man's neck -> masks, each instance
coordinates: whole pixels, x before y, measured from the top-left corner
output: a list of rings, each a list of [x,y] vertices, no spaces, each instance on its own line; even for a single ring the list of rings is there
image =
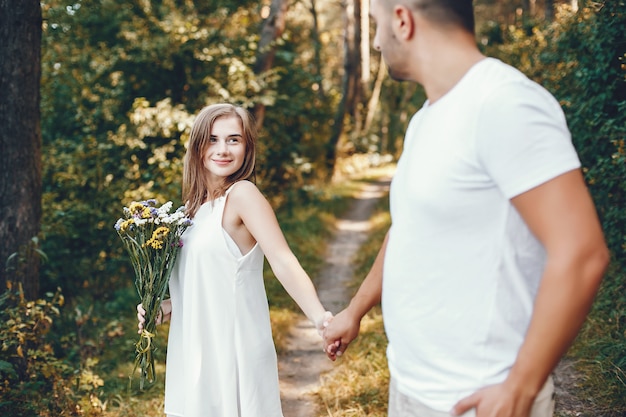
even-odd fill
[[[472,37],[464,33],[456,33],[450,36],[435,36],[425,41],[429,43],[424,46],[424,54],[425,59],[419,62],[421,69],[421,76],[419,81],[423,86],[430,104],[434,103],[450,91],[464,76],[473,66],[486,57],[478,49]]]

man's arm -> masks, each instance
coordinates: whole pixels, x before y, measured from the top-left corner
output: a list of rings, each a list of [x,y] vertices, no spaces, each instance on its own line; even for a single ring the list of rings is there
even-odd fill
[[[453,410],[456,416],[472,408],[477,408],[477,417],[528,417],[533,401],[548,377],[572,343],[587,316],[609,261],[609,254],[591,197],[588,192],[580,170],[571,171],[513,198],[512,202],[531,230],[545,248],[547,256],[544,272],[535,302],[533,315],[523,344],[508,377],[502,384],[486,388],[459,402]]]
[[[345,351],[350,343],[358,336],[361,320],[369,310],[380,302],[382,291],[382,285],[383,267],[389,232],[386,236],[375,260],[369,272],[346,309],[336,315],[325,329],[324,336],[327,356],[333,361]]]

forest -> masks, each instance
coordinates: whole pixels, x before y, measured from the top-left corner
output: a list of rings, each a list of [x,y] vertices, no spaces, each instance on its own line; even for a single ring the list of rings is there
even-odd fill
[[[180,205],[182,164],[193,116],[205,105],[225,101],[245,106],[254,114],[261,136],[257,159],[257,184],[288,226],[302,209],[324,211],[334,204],[327,187],[358,169],[349,161],[360,160],[366,166],[381,160],[398,160],[407,123],[426,98],[420,86],[389,79],[379,53],[372,48],[373,25],[366,0],[0,0],[0,162],[0,286],[0,414],[10,416],[121,416],[120,404],[129,400],[125,382],[116,376],[132,365],[132,343],[136,297],[131,268],[113,225],[128,202],[154,198]],[[626,2],[621,0],[475,0],[476,40],[483,52],[513,65],[553,93],[563,107],[611,251],[612,262],[589,319],[571,353],[589,363],[581,395],[595,400],[606,416],[626,416]],[[106,348],[117,343],[119,352],[112,354]]]

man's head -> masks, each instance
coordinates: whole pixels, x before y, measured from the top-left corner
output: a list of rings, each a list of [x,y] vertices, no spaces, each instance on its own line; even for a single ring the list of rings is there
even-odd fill
[[[389,68],[389,73],[392,78],[399,80],[414,80],[411,58],[415,53],[420,54],[424,51],[416,50],[416,46],[412,41],[419,37],[423,39],[423,35],[429,30],[436,30],[442,32],[453,32],[462,33],[473,38],[474,34],[474,17],[472,0],[371,0],[370,14],[376,23],[376,34],[374,40],[374,47],[381,52],[383,58]]]

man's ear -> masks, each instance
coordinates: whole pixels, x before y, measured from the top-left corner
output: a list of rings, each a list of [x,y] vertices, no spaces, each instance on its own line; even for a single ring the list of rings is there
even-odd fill
[[[415,31],[415,20],[413,15],[410,9],[405,6],[401,5],[396,5],[394,8],[392,18],[392,27],[396,38],[403,40],[407,40],[411,39],[414,35]]]

